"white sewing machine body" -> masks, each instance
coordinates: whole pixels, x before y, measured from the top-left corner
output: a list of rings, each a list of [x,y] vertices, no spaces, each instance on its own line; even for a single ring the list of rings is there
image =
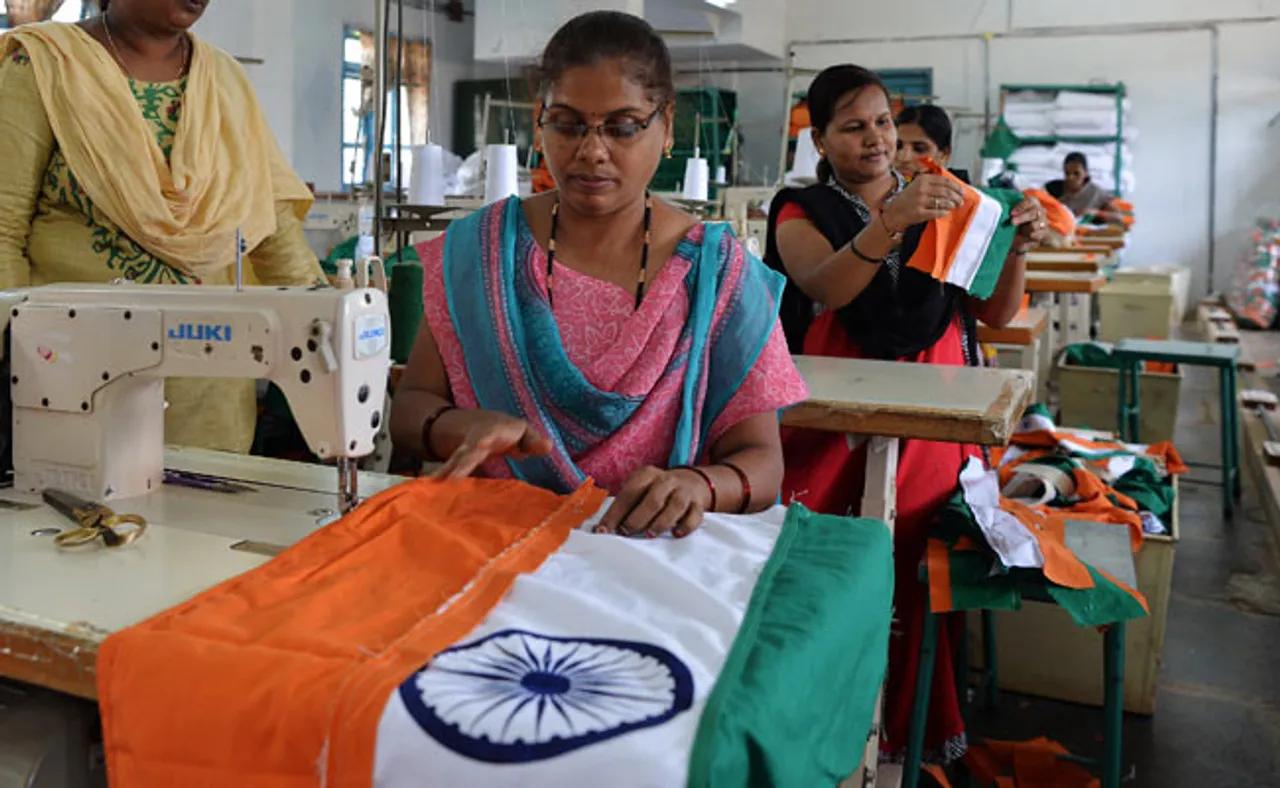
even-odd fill
[[[97,502],[138,496],[159,488],[164,479],[164,379],[171,377],[246,378],[272,381],[283,391],[310,449],[322,459],[349,460],[371,454],[382,419],[390,363],[389,314],[385,294],[378,289],[186,287],[121,284],[104,285],[59,285],[0,293],[0,325],[8,323],[15,487],[23,493],[58,487]]]

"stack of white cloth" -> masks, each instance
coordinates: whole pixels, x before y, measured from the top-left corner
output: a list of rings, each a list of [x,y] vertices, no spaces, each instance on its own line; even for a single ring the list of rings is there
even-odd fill
[[[1127,98],[1118,104],[1115,96],[1111,94],[1065,91],[1050,93],[1035,91],[1016,91],[1005,95],[1004,121],[1018,137],[1071,136],[1115,136],[1121,130],[1126,141],[1131,141],[1137,137],[1131,122],[1131,103]],[[1123,128],[1121,128],[1121,112],[1123,112]]]
[[[1119,191],[1125,194],[1132,193],[1135,183],[1131,143],[1138,137],[1131,121],[1131,103],[1127,98],[1118,103],[1114,94],[1063,90],[1058,92],[1018,91],[1008,93],[1005,98],[1004,120],[1014,134],[1022,138],[1043,137],[1113,137],[1122,131],[1123,143],[1119,145],[1121,164]],[[1064,159],[1072,152],[1083,153],[1089,161],[1091,177],[1102,189],[1117,191],[1116,170],[1117,142],[1097,142],[1083,143],[1059,142],[1055,144],[1031,144],[1020,147],[1009,159],[1027,188],[1040,188],[1045,183],[1062,177]]]
[[[1102,188],[1109,191],[1116,191],[1115,163],[1116,147],[1115,143],[1099,144],[1085,144],[1059,143],[1055,145],[1026,145],[1019,148],[1008,160],[1016,168],[1027,188],[1041,188],[1047,181],[1063,178],[1063,166],[1066,156],[1074,151],[1084,154],[1089,161],[1091,178]],[[1125,194],[1131,193],[1135,184],[1133,168],[1134,161],[1132,150],[1127,144],[1121,147],[1121,174],[1120,191]]]

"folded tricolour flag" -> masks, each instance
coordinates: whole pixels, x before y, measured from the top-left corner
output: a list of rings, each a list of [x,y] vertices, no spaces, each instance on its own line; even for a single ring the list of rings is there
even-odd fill
[[[514,481],[421,482],[391,489],[262,566],[107,640],[98,659],[100,699],[111,783],[130,788],[224,786],[434,787],[834,785],[859,766],[886,664],[893,581],[890,534],[881,522],[814,515],[798,506],[753,517],[712,516],[689,539],[630,540],[584,530],[604,497],[589,486],[565,499]]]
[[[1022,195],[1016,191],[976,188],[968,185],[931,160],[926,160],[924,171],[950,179],[964,189],[964,203],[946,217],[928,222],[908,265],[940,281],[955,285],[979,299],[987,299],[993,294],[1017,231],[1009,220],[1012,209],[1023,200]]]

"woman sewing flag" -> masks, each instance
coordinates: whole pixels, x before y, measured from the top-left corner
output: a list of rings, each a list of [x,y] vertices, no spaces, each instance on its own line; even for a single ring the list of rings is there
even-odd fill
[[[265,285],[306,285],[323,277],[318,262],[306,243],[301,222],[313,199],[279,151],[242,68],[231,57],[187,32],[206,11],[210,0],[100,0],[101,14],[78,24],[45,23],[21,26],[0,39],[0,160],[5,161],[5,177],[0,180],[0,287],[125,279],[148,284],[229,284],[233,280],[237,230],[244,235],[252,276]],[[253,380],[175,380],[167,381],[166,439],[169,443],[243,452],[249,450],[257,418]]]

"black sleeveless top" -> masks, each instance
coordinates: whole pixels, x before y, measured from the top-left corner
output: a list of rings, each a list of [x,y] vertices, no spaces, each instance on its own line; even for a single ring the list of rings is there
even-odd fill
[[[900,247],[881,266],[869,284],[852,302],[836,311],[839,323],[868,358],[894,361],[924,351],[936,344],[946,332],[958,311],[962,318],[964,356],[969,366],[977,366],[976,322],[965,306],[962,290],[905,265],[919,244],[925,224],[908,227]],[[777,218],[784,205],[795,203],[836,250],[849,243],[867,224],[853,203],[833,186],[820,184],[801,189],[784,189],[775,196],[770,211],[764,262],[786,275],[777,247]],[[805,336],[817,313],[816,304],[788,278],[779,315],[792,354],[802,354]]]

